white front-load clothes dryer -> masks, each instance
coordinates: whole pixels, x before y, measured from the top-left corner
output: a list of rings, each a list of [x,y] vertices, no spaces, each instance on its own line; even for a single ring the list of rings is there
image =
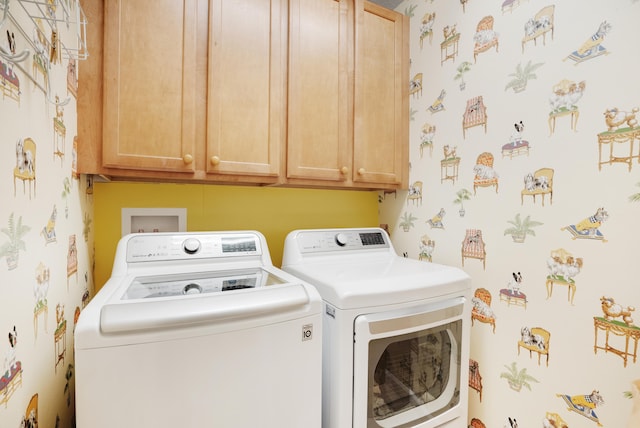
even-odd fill
[[[323,328],[323,428],[467,428],[467,421],[471,283],[468,275],[458,268],[405,258],[397,255],[385,231],[378,228],[348,229],[297,230],[290,233],[285,240],[282,269],[314,285],[324,300]]]
[[[254,231],[208,232],[135,234],[123,237],[118,244],[111,277],[80,314],[75,330],[76,414],[78,428],[191,428],[210,427],[233,428],[319,428],[321,416],[321,299],[314,287],[273,266],[264,236]]]

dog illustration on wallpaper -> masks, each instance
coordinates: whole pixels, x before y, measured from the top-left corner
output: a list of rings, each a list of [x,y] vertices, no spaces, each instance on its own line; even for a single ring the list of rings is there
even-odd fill
[[[615,131],[621,128],[623,125],[627,125],[628,128],[633,129],[638,126],[638,121],[636,118],[636,114],[640,111],[637,106],[633,108],[629,111],[623,111],[618,109],[617,106],[609,109],[605,110],[604,115],[606,124],[609,132]]]
[[[423,73],[418,73],[411,79],[410,80],[409,85],[410,89],[409,93],[414,96],[421,96],[422,94],[422,87]]]
[[[57,208],[55,204],[54,204],[52,212],[46,225],[42,228],[41,234],[45,240],[45,245],[57,241],[55,228],[57,215]]]
[[[443,153],[444,157],[443,160],[447,160],[454,159],[457,157],[457,146],[452,147],[448,144],[443,146]]]
[[[419,259],[420,261],[424,260],[432,263],[432,254],[434,250],[435,246],[435,240],[430,239],[428,235],[423,235],[420,240],[419,247],[420,252],[419,253]]]
[[[508,143],[502,146],[502,154],[503,158],[507,156],[511,159],[515,156],[526,154],[528,155],[530,147],[529,141],[523,139],[523,133],[525,128],[524,124],[522,120],[518,122],[514,123],[514,130],[511,135]]]
[[[441,208],[439,212],[434,216],[430,219],[426,220],[426,223],[430,225],[432,229],[433,228],[437,228],[444,229],[444,225],[442,221],[446,213],[445,209]]]
[[[631,316],[631,312],[635,311],[635,307],[631,306],[628,306],[625,308],[621,305],[615,302],[614,298],[602,296],[600,299],[601,303],[601,308],[604,315],[605,320],[610,321],[614,320],[617,318],[621,318],[624,323],[628,326],[634,326],[634,322]]]
[[[535,46],[538,37],[542,36],[544,46],[546,43],[546,34],[551,31],[551,39],[553,39],[554,29],[554,19],[555,5],[548,5],[539,10],[534,16],[527,20],[524,26],[524,36],[521,43],[522,45],[522,53],[524,53],[525,44],[533,40]]]
[[[521,289],[523,281],[523,277],[521,273],[519,272],[514,272],[512,273],[512,277],[510,280],[508,284],[508,290],[509,290],[511,294],[517,295],[521,295]]]
[[[498,186],[499,174],[494,168],[494,158],[492,154],[488,152],[482,152],[477,158],[476,163],[473,168],[474,177],[473,181],[474,195],[476,194],[476,189],[479,187],[495,187],[496,194],[498,191]]]
[[[512,272],[511,276],[507,284],[506,288],[501,288],[499,293],[500,301],[506,303],[510,307],[511,305],[523,307],[526,311],[527,299],[526,294],[522,291],[523,281],[523,275],[519,272]]]
[[[529,192],[535,192],[536,190],[543,191],[547,191],[551,186],[549,177],[545,175],[536,176],[533,172],[530,172],[524,176],[525,189]]]
[[[543,428],[568,428],[568,425],[558,413],[546,412],[545,416],[543,419],[542,424]]]
[[[25,413],[20,424],[20,428],[38,428],[38,395],[37,393],[32,396],[25,410]],[[59,427],[58,421],[60,416],[57,416],[56,427]]]
[[[21,138],[16,141],[16,168],[19,173],[24,174],[33,174],[35,170],[34,161],[35,156],[32,150],[28,148],[25,148],[25,144],[24,139]]]
[[[16,361],[15,349],[17,344],[17,336],[18,336],[16,327],[14,325],[13,330],[9,330],[8,336],[9,344],[10,346],[5,356],[4,364],[5,370],[4,374],[5,376],[9,373],[15,371],[17,362]]]
[[[547,346],[545,338],[541,334],[537,333],[527,326],[523,326],[521,329],[521,341],[526,345],[537,348],[537,349],[542,350],[546,349]]]
[[[557,114],[563,111],[567,111],[576,110],[578,102],[582,97],[586,88],[586,81],[575,82],[567,79],[564,79],[552,87],[552,94],[549,99],[549,102],[552,108],[551,113]]]
[[[514,123],[515,132],[511,135],[510,139],[510,143],[514,146],[515,146],[522,143],[523,142],[522,135],[523,132],[525,127],[523,122],[521,119],[521,121]]]
[[[15,325],[12,330],[9,331],[8,336],[9,347],[5,354],[4,365],[4,370],[0,374],[0,405],[3,404],[6,406],[9,400],[17,388],[17,387],[22,385],[22,363],[17,359],[16,354],[17,338],[18,334]]]
[[[446,92],[443,88],[436,100],[432,103],[433,104],[426,109],[432,113],[432,114],[440,111],[445,110],[445,105],[444,107],[443,101],[446,95]]]
[[[558,285],[567,286],[568,290],[567,299],[572,306],[576,292],[576,285],[575,276],[579,274],[583,266],[583,259],[579,257],[575,257],[569,252],[562,248],[551,251],[550,256],[546,262],[548,273],[545,284],[547,292],[547,299],[551,298],[553,293],[554,285]]]
[[[36,164],[36,145],[34,140],[30,138],[19,138],[16,143],[15,149],[16,165],[13,171],[14,183],[14,197],[16,194],[16,180],[22,180],[23,184],[23,191],[25,187],[25,182],[28,182],[29,186],[29,197],[31,198],[32,182],[33,184],[33,191],[35,196]]]
[[[548,116],[548,122],[550,130],[550,134],[554,134],[556,121],[559,118],[566,117],[570,117],[570,129],[576,132],[579,113],[578,103],[584,94],[586,87],[586,81],[575,82],[567,79],[564,79],[552,87],[552,93],[549,99],[551,110]]]
[[[54,371],[57,371],[57,366],[62,363],[64,368],[64,363],[66,352],[66,343],[65,338],[67,326],[66,320],[64,316],[64,305],[58,303],[56,306],[56,329],[54,333],[55,361]]]
[[[494,169],[491,165],[484,164],[482,163],[478,163],[473,167],[473,171],[476,177],[481,180],[487,180],[498,179],[499,175]]]
[[[33,320],[34,326],[34,334],[37,339],[39,318],[42,316],[44,323],[44,329],[47,333],[48,302],[47,298],[50,282],[50,269],[40,262],[36,269],[36,280],[34,284],[33,291],[35,303],[34,310],[34,316]]]
[[[573,395],[573,396],[562,394],[556,394],[557,397],[561,397],[567,405],[567,409],[577,413],[597,423],[598,426],[603,426],[595,412],[596,408],[605,404],[605,401],[599,391],[594,389],[590,394],[580,395]]]
[[[600,240],[603,242],[607,242],[603,235],[599,229],[604,222],[608,220],[609,216],[608,212],[603,207],[599,207],[595,213],[575,224],[571,224],[560,229],[563,230],[568,230],[572,235],[572,239],[587,239]]]
[[[431,13],[427,13],[423,16],[419,30],[420,32],[420,47],[422,50],[424,39],[428,38],[431,45],[433,34],[433,26],[435,22],[436,15],[435,11]]]
[[[595,33],[584,42],[578,49],[574,51],[564,59],[570,59],[574,61],[578,64],[582,62],[596,57],[608,53],[607,49],[602,46],[605,36],[609,34],[612,28],[612,25],[606,21],[602,21]]]
[[[422,158],[425,147],[429,149],[429,154],[431,155],[433,151],[433,139],[435,135],[436,129],[436,125],[430,125],[429,123],[425,123],[422,128],[420,135],[420,157]]]
[[[518,428],[518,424],[516,418],[507,417],[507,421],[504,426],[504,428]]]
[[[563,281],[567,283],[575,283],[574,277],[579,274],[583,266],[583,259],[579,257],[575,259],[570,253],[563,249],[559,249],[551,252],[551,256],[547,260],[548,278]]]

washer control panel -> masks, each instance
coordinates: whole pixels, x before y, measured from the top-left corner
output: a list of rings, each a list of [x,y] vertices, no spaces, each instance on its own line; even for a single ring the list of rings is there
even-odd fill
[[[249,256],[261,256],[263,252],[260,236],[252,233],[193,233],[171,234],[151,234],[132,234],[127,242],[126,253],[127,262],[141,262],[164,261]]]
[[[303,253],[323,252],[357,250],[374,250],[384,248],[389,248],[388,237],[386,233],[381,229],[337,229],[333,230],[308,230],[300,231],[297,236],[298,250]]]

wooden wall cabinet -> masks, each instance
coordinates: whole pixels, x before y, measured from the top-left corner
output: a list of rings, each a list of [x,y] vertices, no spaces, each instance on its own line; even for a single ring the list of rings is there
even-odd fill
[[[280,174],[280,152],[284,150],[286,46],[286,0],[212,0],[209,7],[208,80],[207,130],[206,147],[207,156],[206,169],[207,174],[232,174],[270,177],[275,181]]]
[[[401,14],[362,0],[299,0],[291,2],[290,19],[288,98],[287,183],[349,188],[406,188],[408,180],[408,157],[409,19]]]
[[[104,120],[103,125],[102,166],[112,168],[189,172],[195,172],[196,112],[197,0],[156,0],[153,4],[120,0],[109,0],[104,3]]]
[[[409,32],[408,17],[366,1],[356,0],[357,7],[356,16],[355,95],[354,108],[354,174],[353,179],[355,184],[370,183],[396,185],[406,189],[408,184],[409,74]]]
[[[361,0],[159,0],[152,5],[120,0],[83,0],[83,6],[91,24],[87,37],[92,56],[79,67],[78,130],[80,142],[78,152],[79,171],[122,179],[241,183],[340,188],[406,188],[408,177],[408,19],[400,14]]]
[[[295,0],[290,2],[289,22],[288,103],[288,123],[286,180],[291,183],[303,183],[307,180],[317,180],[330,183],[340,183],[345,181],[351,170],[349,111],[351,85],[350,76],[352,69],[350,45],[353,39],[349,22],[353,12],[348,0]]]
[[[78,158],[80,172],[102,175],[114,179],[239,183],[246,184],[275,184],[281,173],[281,151],[284,147],[285,81],[286,26],[282,23],[286,0],[160,0],[152,3],[117,0],[83,0],[90,22],[88,38],[93,54],[80,68],[78,130],[80,140]]]

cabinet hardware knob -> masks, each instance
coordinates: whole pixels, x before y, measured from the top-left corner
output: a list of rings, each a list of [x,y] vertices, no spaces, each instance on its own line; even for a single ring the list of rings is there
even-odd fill
[[[183,156],[183,160],[184,164],[188,165],[192,163],[193,161],[193,156],[190,154],[186,154]]]
[[[341,174],[346,175],[347,175],[349,171],[348,167],[344,166],[340,169]]]
[[[217,166],[220,162],[220,158],[217,156],[213,156],[210,158],[210,162],[213,166]]]
[[[364,168],[359,168],[358,170],[358,174],[361,175],[362,175],[366,172]]]

